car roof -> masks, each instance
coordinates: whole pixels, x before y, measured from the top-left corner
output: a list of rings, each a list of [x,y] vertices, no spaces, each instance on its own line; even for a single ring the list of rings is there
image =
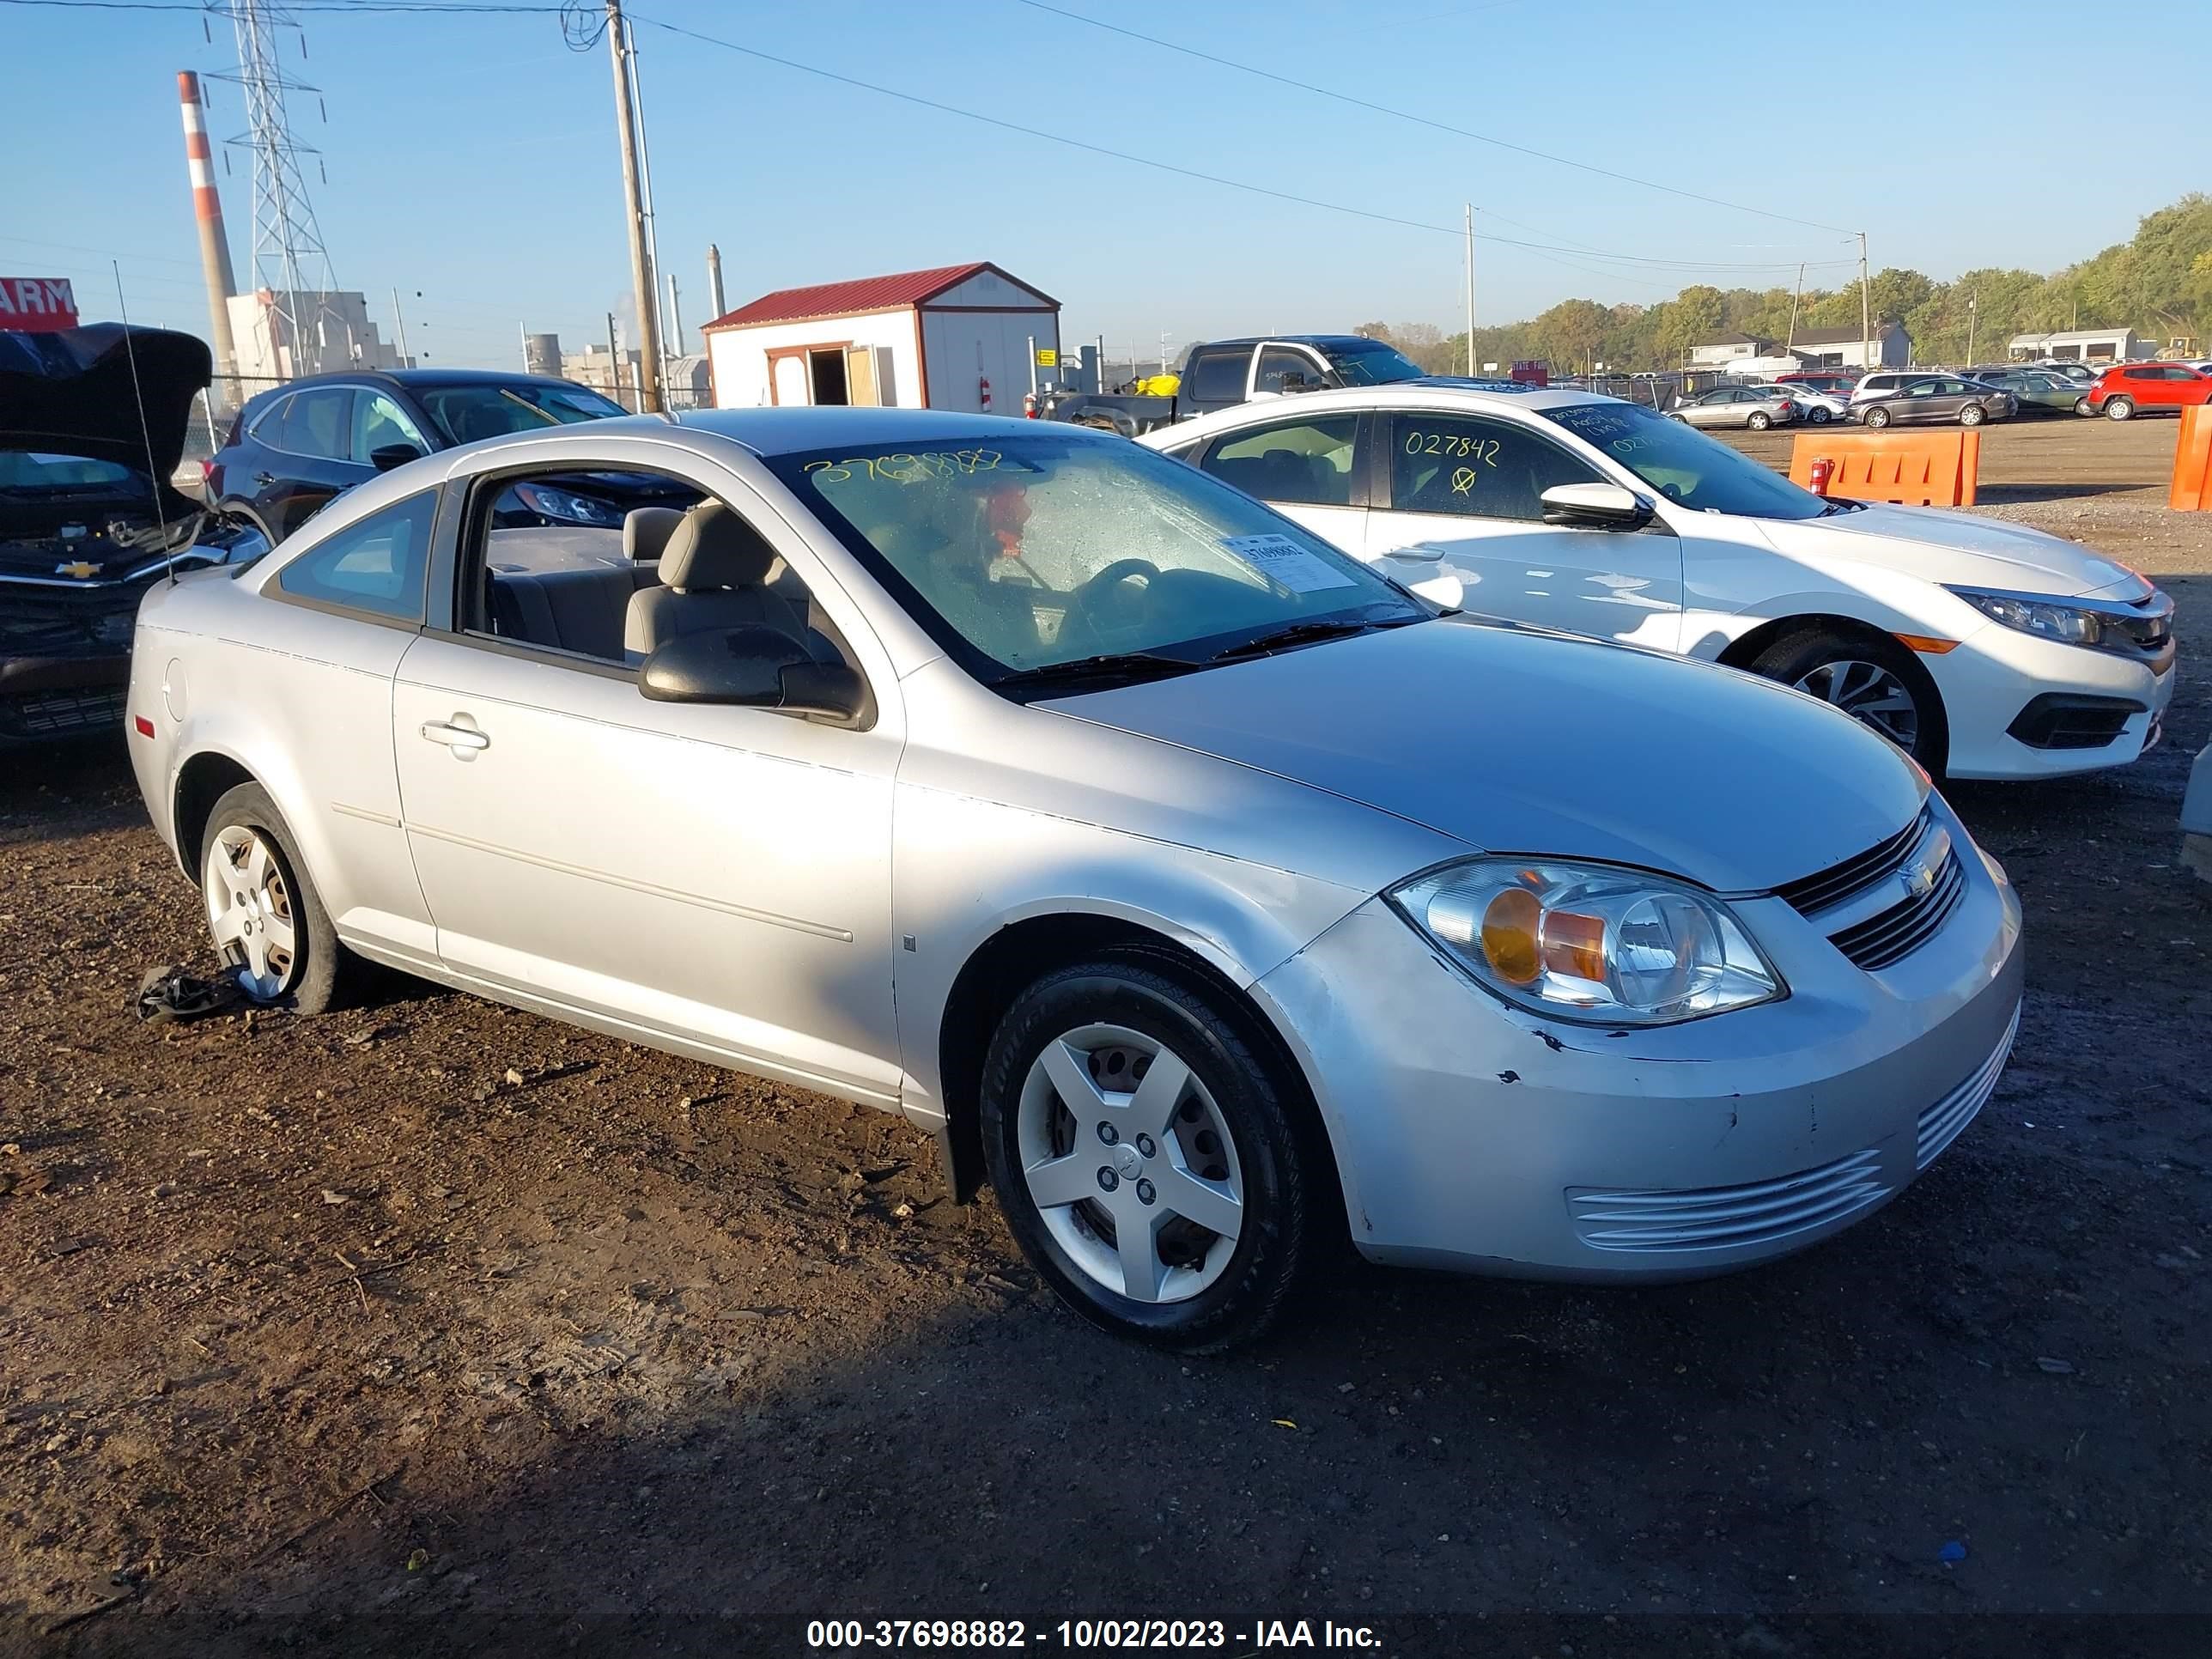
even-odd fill
[[[1163,443],[1194,427],[1209,431],[1282,416],[1286,409],[1352,411],[1382,408],[1512,410],[1548,410],[1589,404],[1614,404],[1636,402],[1573,388],[1524,387],[1508,392],[1432,380],[1408,380],[1377,386],[1321,390],[1250,402],[1158,430],[1156,435]]]
[[[1342,347],[1376,345],[1397,349],[1389,342],[1365,336],[1345,334],[1286,333],[1204,340],[1192,348],[1225,346],[1255,346],[1264,343],[1305,344]]]
[[[930,410],[855,406],[767,406],[752,408],[690,410],[670,416],[638,416],[610,424],[663,428],[669,421],[685,429],[729,439],[765,458],[837,447],[970,440],[981,444],[1047,433],[1057,440],[1073,436],[1105,442],[1122,441],[1110,434],[1064,422],[1041,423],[1031,420]],[[562,429],[574,432],[603,424],[592,422]]]

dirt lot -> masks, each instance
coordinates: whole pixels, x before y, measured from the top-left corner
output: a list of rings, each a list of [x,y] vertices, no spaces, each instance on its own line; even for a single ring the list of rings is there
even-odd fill
[[[1813,1620],[1831,1613],[2150,1613],[2179,1616],[2102,1650],[2136,1653],[2212,1617],[2206,1492],[2212,1488],[2212,1155],[2205,1115],[2212,891],[2177,869],[2175,818],[2190,756],[2209,738],[2212,517],[2184,522],[2159,504],[2172,423],[1996,428],[1984,451],[1991,509],[2082,538],[2159,576],[2180,603],[2182,678],[2164,749],[2120,775],[2031,787],[1960,787],[1954,799],[2020,882],[2030,915],[2031,988],[2017,1054],[1993,1103],[1932,1174],[1870,1222],[1796,1261],[1724,1281],[1627,1294],[1354,1271],[1261,1352],[1198,1364],[1121,1347],[1059,1312],[1024,1269],[994,1208],[940,1202],[923,1141],[897,1123],[398,981],[352,1013],[141,1028],[125,1006],[148,964],[205,959],[191,895],[148,829],[117,746],[0,761],[0,1652],[738,1650],[772,1614],[1059,1619],[1137,1613],[1375,1620],[1446,1611],[1611,1616],[1510,1651],[1840,1652]],[[1717,1631],[1650,1624],[1650,1613],[1721,1615]]]

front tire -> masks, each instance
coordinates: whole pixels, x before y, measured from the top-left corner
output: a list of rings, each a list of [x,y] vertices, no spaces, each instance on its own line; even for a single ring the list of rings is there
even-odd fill
[[[1170,962],[1134,952],[1105,957],[1049,974],[1017,998],[992,1038],[981,1084],[981,1129],[988,1169],[1010,1226],[1030,1262],[1072,1309],[1103,1329],[1176,1352],[1217,1352],[1255,1339],[1278,1316],[1316,1255],[1313,1177],[1318,1158],[1304,1143],[1291,1114],[1289,1086],[1215,994]]]
[[[1809,423],[1817,426],[1828,424],[1832,418],[1831,412],[1824,408],[1814,406],[1808,415]]]
[[[240,988],[252,1001],[261,1006],[289,1005],[301,1014],[321,1014],[337,1004],[349,962],[325,907],[297,856],[291,831],[266,792],[256,782],[238,785],[219,798],[209,818],[200,849],[200,881],[204,906],[216,954],[236,975]]]
[[[2108,399],[2105,404],[2103,412],[2108,419],[2117,422],[2124,422],[2131,419],[2136,411],[2132,399],[2124,397],[2116,397]]]
[[[1948,722],[1936,684],[1906,648],[1879,635],[1847,635],[1814,628],[1788,635],[1769,647],[1750,664],[1750,671],[1827,702],[1905,750],[1932,776],[1941,779],[1948,759]]]
[[[1891,423],[1892,416],[1890,411],[1878,404],[1869,408],[1863,418],[1863,423],[1868,427],[1878,429],[1885,428]]]

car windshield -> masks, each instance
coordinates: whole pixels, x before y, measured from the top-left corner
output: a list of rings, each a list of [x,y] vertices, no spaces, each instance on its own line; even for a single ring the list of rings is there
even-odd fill
[[[769,465],[937,640],[976,678],[1013,690],[1026,679],[1057,685],[1078,681],[1093,663],[1100,678],[1187,671],[1292,629],[1304,638],[1428,619],[1436,611],[1273,510],[1185,464],[1130,443],[1042,434],[847,448],[771,459]]]
[[[1382,341],[1364,340],[1327,345],[1325,352],[1340,380],[1347,387],[1391,384],[1421,378],[1424,372],[1396,349]]]
[[[627,414],[619,404],[584,387],[566,385],[483,383],[413,387],[414,396],[451,442],[456,443]]]
[[[1541,410],[1544,416],[1626,467],[1667,499],[1692,509],[1767,519],[1802,520],[1820,516],[1830,505],[1728,445],[1640,404],[1610,400],[1569,404]]]
[[[143,483],[143,473],[117,463],[58,453],[24,451],[0,451],[0,489],[18,495],[63,495],[90,491],[107,491]]]

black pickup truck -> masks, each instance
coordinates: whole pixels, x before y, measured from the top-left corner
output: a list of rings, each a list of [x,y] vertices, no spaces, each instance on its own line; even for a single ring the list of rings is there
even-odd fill
[[[1326,387],[1373,386],[1422,378],[1424,371],[1388,343],[1355,335],[1304,335],[1252,337],[1203,343],[1190,347],[1180,371],[1180,387],[1174,397],[1139,397],[1066,392],[1044,394],[1040,413],[1047,417],[1118,431],[1129,436],[1257,398]]]

